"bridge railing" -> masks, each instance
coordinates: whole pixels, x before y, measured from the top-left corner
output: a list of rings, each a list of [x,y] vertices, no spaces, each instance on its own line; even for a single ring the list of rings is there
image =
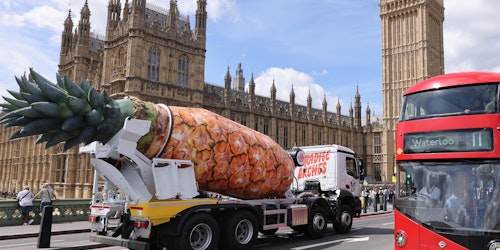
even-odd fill
[[[53,200],[52,204],[53,208],[53,216],[52,223],[78,221],[86,221],[90,212],[90,203],[91,199],[63,199],[59,200]],[[7,200],[0,200],[0,226],[4,226],[23,225],[22,217],[16,200],[9,199]],[[33,203],[34,212],[31,212],[31,216],[34,220],[34,224],[39,224],[41,218],[40,201],[36,199]]]

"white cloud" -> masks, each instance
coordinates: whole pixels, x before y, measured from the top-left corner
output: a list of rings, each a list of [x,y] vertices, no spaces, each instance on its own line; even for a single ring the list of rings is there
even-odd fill
[[[239,16],[237,6],[235,0],[208,0],[207,3],[207,8],[208,18],[213,21],[216,22],[224,18],[228,18],[230,20],[234,22],[238,20]],[[197,8],[197,0],[186,0],[184,1],[177,1],[178,11],[183,15],[193,15]],[[159,6],[168,10],[170,1],[160,0],[151,0],[147,2]]]
[[[445,1],[444,41],[446,73],[461,71],[470,71],[474,70],[489,71],[500,71],[500,65],[495,55],[500,51],[500,35],[498,23],[500,23],[500,15],[498,15],[498,9],[500,9],[500,1],[492,0],[476,0],[474,1]]]
[[[239,19],[239,13],[235,0],[211,0],[207,1],[207,8],[208,18],[215,22],[219,21],[220,20],[225,17],[226,17],[233,22],[237,22]]]
[[[285,68],[271,67],[256,77],[254,79],[256,85],[255,90],[256,95],[270,97],[271,89],[273,82],[276,88],[276,98],[279,100],[289,102],[292,85],[295,95],[295,103],[301,105],[307,105],[307,99],[310,93],[311,96],[313,108],[321,109],[324,98],[326,97],[327,103],[327,109],[330,111],[334,111],[338,100],[338,97],[331,96],[326,92],[322,86],[316,83],[313,77],[306,73],[297,71],[297,70],[290,68]]]

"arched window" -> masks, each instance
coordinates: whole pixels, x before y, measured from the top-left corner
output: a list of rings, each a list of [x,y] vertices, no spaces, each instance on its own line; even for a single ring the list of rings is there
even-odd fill
[[[188,80],[189,66],[189,62],[187,57],[185,56],[181,56],[178,61],[178,70],[177,85],[183,87],[188,87]]]
[[[155,47],[151,47],[149,50],[148,55],[147,77],[148,80],[157,81],[159,81],[159,77],[160,59],[160,50]]]
[[[125,66],[126,58],[125,48],[124,47],[120,47],[119,49],[118,56],[118,65],[120,68],[124,66]]]

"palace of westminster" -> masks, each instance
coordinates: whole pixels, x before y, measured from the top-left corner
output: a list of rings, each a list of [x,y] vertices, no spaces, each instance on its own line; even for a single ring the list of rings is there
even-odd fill
[[[191,27],[190,18],[179,14],[176,0],[170,0],[169,10],[149,4],[144,0],[125,0],[123,6],[120,0],[109,0],[105,39],[91,33],[90,17],[91,13],[87,0],[81,10],[78,25],[74,26],[70,11],[63,25],[58,73],[69,77],[77,82],[82,78],[86,79],[97,89],[103,89],[114,98],[121,98],[128,95],[136,96],[143,100],[177,106],[200,107],[213,111],[267,135],[284,147],[326,144],[338,144],[354,149],[364,160],[368,179],[372,182],[388,183],[393,181],[394,165],[394,135],[403,93],[407,88],[420,81],[444,73],[443,24],[444,20],[444,0],[379,0],[379,12],[382,24],[382,71],[383,118],[371,120],[369,107],[362,114],[361,97],[357,88],[354,104],[349,107],[349,115],[341,115],[342,106],[336,103],[336,112],[327,112],[328,104],[324,98],[322,109],[312,108],[309,94],[306,106],[296,104],[294,89],[290,89],[289,102],[276,100],[276,82],[269,82],[270,97],[255,96],[255,83],[252,75],[247,84],[240,63],[237,67],[233,77],[228,67],[223,86],[210,85],[204,81],[207,23],[207,0],[197,0],[194,29]],[[49,182],[62,198],[91,198],[94,172],[88,154],[78,154],[78,146],[65,151],[61,145],[45,149],[45,144],[35,144],[37,136],[12,140],[8,139],[18,128],[0,126],[0,191],[17,192],[25,186],[30,186],[37,190],[43,182]]]

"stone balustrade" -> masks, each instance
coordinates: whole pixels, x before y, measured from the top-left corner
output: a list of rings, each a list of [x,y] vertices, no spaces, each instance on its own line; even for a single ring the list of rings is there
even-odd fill
[[[76,221],[86,221],[90,212],[90,199],[62,199],[52,201],[53,211],[53,216],[52,223]],[[19,208],[15,199],[7,199],[5,200],[0,200],[0,226],[7,226],[20,225],[22,224],[22,220]],[[39,224],[41,219],[40,200],[33,201],[34,211],[30,213],[34,220],[34,224]]]

